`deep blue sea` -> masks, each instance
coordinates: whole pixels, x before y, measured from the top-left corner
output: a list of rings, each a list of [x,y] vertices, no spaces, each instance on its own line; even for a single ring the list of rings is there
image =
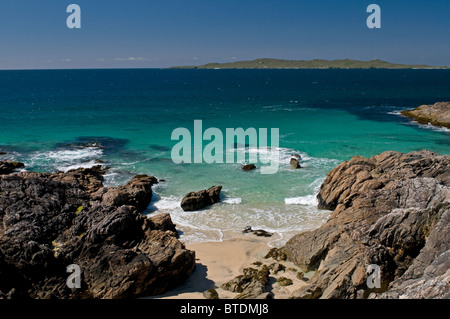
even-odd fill
[[[97,165],[100,160],[111,168],[105,178],[106,185],[120,185],[136,174],[148,174],[166,180],[155,187],[153,200],[146,213],[150,215],[169,211],[185,242],[216,241],[239,234],[246,225],[275,232],[271,245],[281,245],[295,232],[320,226],[328,217],[330,212],[317,209],[315,196],[328,171],[354,155],[371,156],[389,150],[406,152],[424,149],[450,155],[450,134],[448,130],[417,124],[399,115],[399,111],[441,101],[450,101],[450,70],[188,70],[166,69],[129,69],[125,70],[68,70],[0,71],[0,152],[8,152],[0,158],[24,161],[27,170],[44,171],[66,170]],[[203,120],[203,129],[214,127],[225,132],[226,128],[278,128],[280,133],[279,146],[279,171],[274,175],[261,174],[260,169],[245,173],[240,169],[241,163],[205,164],[174,164],[170,152],[177,141],[171,139],[172,130],[182,126],[193,132],[194,120]],[[184,194],[219,184],[223,186],[221,203],[197,212],[183,212],[179,205]],[[288,161],[293,153],[302,155],[301,169],[293,170]],[[245,146],[224,140],[224,151]],[[257,146],[248,143],[247,152],[258,151]]]

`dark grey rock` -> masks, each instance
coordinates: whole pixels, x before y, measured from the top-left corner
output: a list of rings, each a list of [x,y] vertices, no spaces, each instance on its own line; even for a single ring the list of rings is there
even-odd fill
[[[24,164],[20,162],[10,161],[0,161],[0,175],[10,174],[12,173],[16,170],[25,166]]]
[[[76,170],[65,173],[50,173],[21,172],[14,175],[0,175],[0,295],[13,298],[131,298],[162,293],[184,281],[192,272],[195,266],[195,253],[186,249],[178,239],[175,227],[167,214],[162,214],[149,219],[141,214],[152,198],[151,186],[156,182],[155,178],[147,176],[137,176],[124,186],[104,188],[102,184],[102,168]],[[80,289],[69,289],[66,285],[67,274],[66,267],[72,264],[78,264],[82,271],[82,285]]]

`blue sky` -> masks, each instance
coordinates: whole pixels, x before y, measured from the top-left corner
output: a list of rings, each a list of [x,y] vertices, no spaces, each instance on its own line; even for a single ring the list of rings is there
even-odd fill
[[[265,57],[291,59],[336,59],[347,58],[364,60],[381,59],[397,63],[443,65],[450,65],[450,0],[395,0],[347,0],[343,1],[329,0],[123,0],[0,0],[0,69],[67,68],[115,68],[166,67],[176,65],[189,65],[240,60],[248,60]],[[382,29],[368,29],[366,25],[366,7],[373,2],[381,6]],[[69,29],[66,25],[66,8],[73,2],[81,7],[82,29]]]

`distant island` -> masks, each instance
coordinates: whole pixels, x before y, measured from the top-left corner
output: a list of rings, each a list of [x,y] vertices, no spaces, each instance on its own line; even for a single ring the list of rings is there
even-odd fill
[[[175,69],[449,69],[450,66],[440,66],[418,65],[396,64],[381,60],[377,60],[363,61],[347,59],[337,60],[325,60],[321,59],[307,60],[289,60],[279,59],[263,58],[250,61],[240,61],[225,63],[211,63],[195,66],[175,66],[170,68]]]

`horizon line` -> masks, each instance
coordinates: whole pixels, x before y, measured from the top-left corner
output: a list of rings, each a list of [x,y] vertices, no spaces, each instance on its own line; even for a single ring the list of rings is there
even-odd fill
[[[255,58],[251,59],[235,60],[227,62],[211,62],[195,65],[194,64],[188,65],[177,65],[154,67],[139,66],[135,67],[129,66],[121,66],[103,67],[99,66],[87,67],[26,67],[22,68],[18,67],[8,68],[0,68],[0,71],[26,71],[39,70],[43,71],[50,70],[118,70],[147,69],[180,69],[184,68],[189,69],[206,66],[212,64],[222,65],[225,64],[233,64],[241,62],[251,62],[261,60],[275,60],[291,62],[312,62],[317,60],[330,62],[341,61],[370,62],[376,61],[385,62],[391,64],[413,66],[406,68],[399,68],[402,69],[450,69],[450,65],[411,64],[395,62],[390,62],[386,60],[378,59],[362,60],[346,58],[331,59],[319,58],[315,58],[307,60],[306,59],[300,60],[280,58]],[[367,68],[326,67],[322,68],[318,67],[305,68],[293,67],[282,67],[278,68],[274,67],[273,66],[265,69],[290,69],[292,70],[299,69],[371,69]],[[225,68],[228,69],[260,69],[258,68],[253,68],[238,67],[234,68]],[[373,69],[397,69],[395,68],[383,68],[382,67]]]
[[[107,67],[73,68],[26,68],[22,69],[18,68],[4,69],[0,69],[0,72],[11,71],[68,71],[109,70],[198,70],[216,71],[219,70],[251,70],[255,71],[272,70],[450,70],[450,66],[435,66],[425,67],[395,68],[338,68],[334,67],[324,68],[300,68],[296,67],[288,68],[232,68],[195,68],[195,66],[173,66],[169,67]]]

